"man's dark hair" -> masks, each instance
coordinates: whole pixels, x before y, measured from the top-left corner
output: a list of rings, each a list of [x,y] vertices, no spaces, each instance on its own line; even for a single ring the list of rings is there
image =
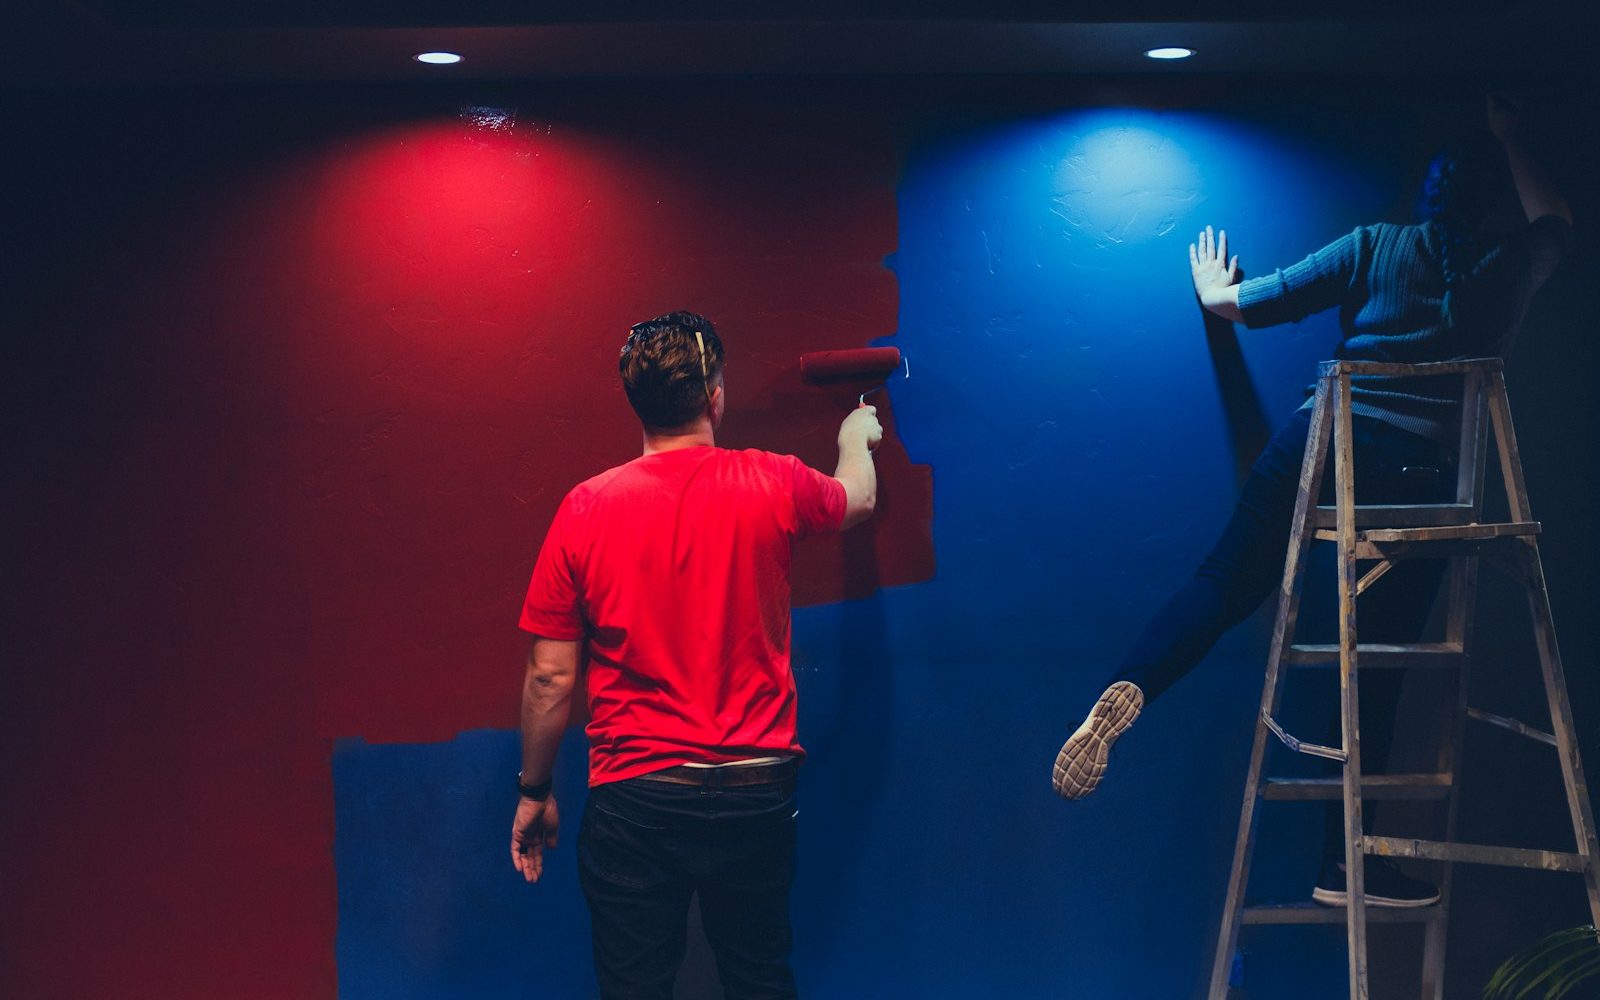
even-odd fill
[[[677,428],[690,422],[708,410],[712,389],[720,380],[724,364],[724,349],[712,323],[702,315],[678,310],[634,325],[620,352],[619,369],[627,397],[642,423],[649,428]]]

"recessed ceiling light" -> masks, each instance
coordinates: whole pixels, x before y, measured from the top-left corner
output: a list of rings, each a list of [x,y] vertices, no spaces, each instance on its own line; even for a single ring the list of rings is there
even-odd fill
[[[446,65],[462,62],[462,56],[456,53],[440,51],[418,53],[412,58],[419,62],[436,65]]]
[[[1174,60],[1188,58],[1194,54],[1194,50],[1183,47],[1159,47],[1148,50],[1144,53],[1148,58],[1160,60]]]

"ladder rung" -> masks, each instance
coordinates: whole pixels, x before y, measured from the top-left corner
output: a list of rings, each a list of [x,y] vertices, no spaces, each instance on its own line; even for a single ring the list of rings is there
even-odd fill
[[[1385,837],[1368,836],[1363,838],[1363,849],[1365,853],[1374,855],[1522,868],[1582,874],[1588,867],[1587,859],[1575,853]]]
[[[1360,529],[1377,528],[1464,525],[1472,523],[1474,512],[1472,504],[1433,504],[1429,505],[1358,505],[1354,507],[1356,528]],[[1337,524],[1337,509],[1333,506],[1317,506],[1315,526],[1319,528],[1335,528]]]
[[[1397,527],[1364,529],[1356,532],[1357,544],[1382,545],[1417,543],[1471,541],[1482,541],[1506,537],[1539,535],[1541,528],[1540,522],[1507,522],[1501,523],[1445,525],[1428,527]],[[1319,528],[1315,533],[1318,540],[1337,541],[1337,531],[1330,528]]]
[[[1358,666],[1362,668],[1457,668],[1463,664],[1463,650],[1459,643],[1438,642],[1431,643],[1397,644],[1359,643],[1356,649]],[[1337,666],[1341,648],[1336,644],[1295,644],[1284,650],[1284,662],[1296,666]]]
[[[1554,747],[1559,747],[1559,743],[1553,734],[1543,731],[1517,720],[1469,707],[1466,711],[1469,717],[1519,734]]]
[[[1366,775],[1361,778],[1362,799],[1367,800],[1438,800],[1447,796],[1451,787],[1450,775],[1442,773],[1389,774]],[[1261,794],[1264,799],[1276,801],[1299,801],[1336,800],[1342,798],[1342,778],[1268,778],[1262,783]]]
[[[1346,906],[1326,906],[1312,902],[1247,906],[1241,911],[1242,922],[1247,925],[1275,925],[1342,924],[1347,923]],[[1435,905],[1420,907],[1382,907],[1369,905],[1366,909],[1366,918],[1369,923],[1424,923],[1436,920],[1441,910]]]

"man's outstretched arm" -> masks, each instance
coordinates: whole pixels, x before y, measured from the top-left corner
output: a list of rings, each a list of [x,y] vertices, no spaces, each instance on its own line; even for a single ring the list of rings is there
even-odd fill
[[[862,405],[852,412],[841,425],[838,438],[839,460],[834,476],[844,487],[846,494],[846,511],[840,527],[845,530],[870,518],[875,507],[877,480],[872,451],[881,442],[883,430],[877,418],[876,406]]]
[[[521,784],[526,787],[548,786],[562,736],[569,719],[580,656],[580,640],[556,640],[535,636],[527,661],[523,685],[521,715],[522,751]],[[542,849],[556,847],[559,822],[557,803],[552,793],[541,800],[525,794],[520,797],[514,821],[511,849],[513,864],[529,883],[537,881],[542,873]]]

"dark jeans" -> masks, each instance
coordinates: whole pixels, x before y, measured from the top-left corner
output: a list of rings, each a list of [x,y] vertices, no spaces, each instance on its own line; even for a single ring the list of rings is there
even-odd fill
[[[1150,702],[1194,667],[1223,633],[1248,617],[1280,588],[1311,411],[1300,410],[1273,436],[1254,465],[1223,534],[1193,576],[1151,619],[1113,679],[1137,682]],[[1354,466],[1357,504],[1410,504],[1451,502],[1454,498],[1455,462],[1450,449],[1372,418],[1353,416]],[[1358,635],[1362,642],[1418,642],[1442,578],[1443,561],[1402,561],[1360,598],[1357,608]],[[1402,672],[1387,669],[1362,672],[1359,684],[1363,772],[1380,773],[1387,765]],[[1336,642],[1337,619],[1336,554],[1332,543],[1312,543],[1299,617],[1299,642]],[[1342,806],[1335,801],[1328,810],[1325,858],[1342,857]],[[1333,503],[1332,447],[1320,502]],[[1330,743],[1340,745],[1336,708],[1334,704]]]
[[[797,996],[788,958],[792,942],[788,908],[795,867],[797,816],[795,780],[724,788],[673,784],[637,778],[591,788],[578,839],[579,879],[590,908],[597,975],[603,1000],[670,1000],[685,950],[687,917],[692,894],[698,892],[703,925],[728,1000],[778,1000]]]

